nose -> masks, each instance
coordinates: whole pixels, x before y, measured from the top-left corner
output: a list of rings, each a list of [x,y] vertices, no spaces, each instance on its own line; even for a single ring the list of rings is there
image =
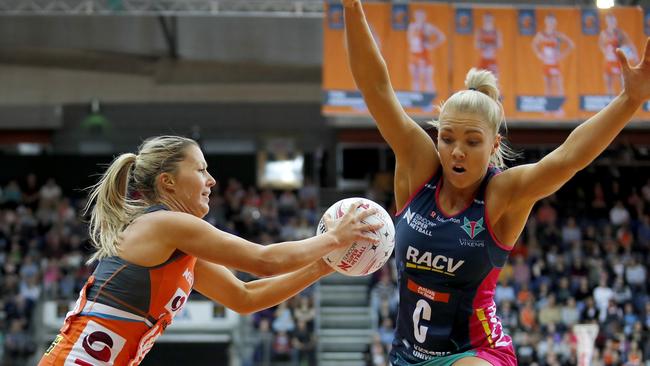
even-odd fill
[[[208,185],[208,187],[212,187],[216,185],[216,181],[213,176],[209,173],[208,172],[208,176],[209,178],[207,183]]]
[[[458,144],[453,148],[452,152],[452,156],[455,160],[456,159],[460,160],[465,158],[465,154]]]

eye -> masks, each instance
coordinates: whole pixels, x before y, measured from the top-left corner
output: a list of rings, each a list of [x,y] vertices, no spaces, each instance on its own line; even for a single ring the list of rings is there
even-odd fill
[[[452,141],[452,139],[448,137],[441,137],[441,141],[445,143],[446,144],[450,144]]]
[[[469,142],[468,140],[468,145],[473,146],[477,146],[482,142],[478,140],[470,140]]]

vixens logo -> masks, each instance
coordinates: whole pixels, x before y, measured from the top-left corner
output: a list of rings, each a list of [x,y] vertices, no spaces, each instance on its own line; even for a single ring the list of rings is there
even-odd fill
[[[464,217],[464,222],[462,226],[461,227],[470,237],[472,239],[481,232],[485,230],[483,226],[483,218],[482,218],[477,221],[471,221]]]

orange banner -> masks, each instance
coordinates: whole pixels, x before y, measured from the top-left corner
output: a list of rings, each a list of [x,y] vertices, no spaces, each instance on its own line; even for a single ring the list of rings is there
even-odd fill
[[[399,3],[381,3],[365,2],[364,9],[374,37],[386,61],[394,88],[401,103],[410,115],[432,118],[436,115],[436,106],[455,91],[464,89],[465,74],[472,66],[491,70],[498,76],[507,121],[581,121],[603,108],[621,89],[620,68],[612,50],[622,48],[635,63],[650,32],[650,9],[619,7],[603,11],[592,8],[563,7],[509,8],[474,6],[457,6],[419,2]],[[346,56],[342,5],[338,1],[326,4],[326,15],[324,20],[323,113],[327,115],[367,115],[368,111],[352,79]],[[646,103],[636,115],[637,119],[650,119],[650,103]]]
[[[323,114],[338,115],[368,114],[365,104],[360,93],[357,89],[350,70],[345,48],[344,17],[342,3],[325,3],[324,32],[323,88],[324,92]],[[390,29],[390,8],[388,4],[372,3],[366,3],[363,8],[373,36],[383,54]]]
[[[578,45],[578,50],[580,57],[580,66],[578,70],[579,100],[580,117],[587,117],[602,109],[622,90],[622,78],[621,69],[615,52],[616,48],[620,48],[625,52],[632,64],[639,63],[639,51],[643,46],[642,12],[641,8],[623,7],[606,10],[588,9],[581,9],[580,21],[581,29]]]
[[[510,71],[515,68],[515,35],[517,23],[516,16],[516,10],[503,8],[470,7],[459,7],[454,9],[454,23],[453,28],[452,51],[453,66],[451,71],[452,83],[452,90],[456,91],[466,88],[464,83],[467,71],[473,67],[490,70],[497,76],[507,119],[514,113],[514,73]]]
[[[518,9],[517,30],[515,41],[517,52],[515,72],[515,112],[512,117],[516,119],[545,120],[575,119],[577,108],[577,81],[576,72],[577,60],[576,43],[579,29],[576,20],[580,11],[573,8],[537,8],[533,9]]]
[[[394,88],[400,102],[410,115],[430,116],[434,115],[434,106],[449,95],[448,33],[450,21],[450,8],[445,4],[415,3],[405,4],[365,3],[364,8],[368,22],[377,43],[388,66]],[[367,114],[366,109],[360,94],[356,89],[348,64],[344,43],[343,10],[341,4],[331,3],[326,6],[324,45],[323,79],[324,99],[323,111],[325,115],[344,114]]]

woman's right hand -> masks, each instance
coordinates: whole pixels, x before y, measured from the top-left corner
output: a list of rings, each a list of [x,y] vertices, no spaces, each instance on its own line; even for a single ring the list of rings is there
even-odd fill
[[[360,3],[360,0],[342,0],[342,3],[344,7],[352,8],[355,4]]]
[[[325,224],[327,228],[327,232],[332,234],[335,238],[337,243],[337,248],[341,248],[346,247],[357,241],[364,241],[372,243],[378,243],[379,239],[371,233],[383,227],[383,223],[375,224],[369,224],[363,220],[377,213],[377,209],[370,209],[358,210],[363,203],[359,201],[351,205],[346,213],[337,220],[333,220],[329,215],[325,215]]]

